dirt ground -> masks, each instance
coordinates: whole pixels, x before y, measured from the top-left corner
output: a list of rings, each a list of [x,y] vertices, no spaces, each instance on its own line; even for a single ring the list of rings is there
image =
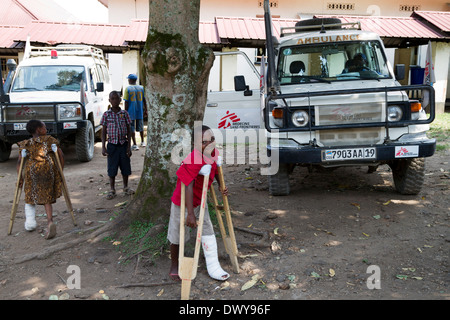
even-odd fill
[[[446,300],[450,299],[448,258],[450,236],[448,232],[450,208],[449,193],[449,151],[439,151],[432,157],[427,159],[426,178],[422,192],[416,196],[403,196],[394,191],[391,173],[387,166],[380,167],[375,173],[367,174],[367,168],[340,168],[330,172],[310,172],[305,168],[296,168],[291,177],[291,195],[283,197],[269,197],[266,177],[260,175],[258,165],[224,165],[225,179],[230,192],[229,200],[239,249],[240,274],[231,273],[231,265],[220,237],[218,241],[222,266],[232,274],[226,283],[221,283],[208,277],[203,257],[200,259],[197,277],[192,284],[191,300],[245,300],[398,299],[429,299]],[[7,233],[16,179],[17,146],[13,148],[10,160],[0,164],[0,299],[9,300],[87,299],[178,300],[180,296],[180,284],[172,281],[168,278],[169,252],[164,252],[153,264],[138,255],[124,263],[122,254],[111,240],[86,241],[42,258],[19,263],[25,256],[80,238],[105,224],[120,211],[119,204],[132,199],[120,193],[114,200],[105,200],[105,191],[109,190],[106,172],[106,160],[101,154],[101,143],[96,143],[94,160],[88,163],[78,163],[73,147],[67,146],[63,148],[66,158],[65,174],[78,226],[73,225],[63,197],[54,205],[58,233],[55,239],[46,240],[40,231],[28,232],[24,230],[23,194],[11,236]],[[133,153],[130,186],[136,189],[141,173],[144,149]],[[73,266],[79,270],[80,289],[70,287],[74,276]],[[44,227],[46,222],[43,207],[38,207],[38,226]],[[246,290],[241,287],[253,278],[257,280],[253,286]],[[368,278],[380,274],[376,288]],[[156,286],[122,286],[156,282]]]

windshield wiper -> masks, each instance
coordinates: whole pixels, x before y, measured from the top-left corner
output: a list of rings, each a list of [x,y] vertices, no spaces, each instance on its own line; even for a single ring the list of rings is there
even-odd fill
[[[320,77],[309,76],[308,78],[314,80],[316,80],[320,82],[324,82],[330,84],[331,84],[331,81],[324,79]]]
[[[24,88],[19,88],[12,90],[15,91],[40,91],[39,89],[31,87],[22,87]]]

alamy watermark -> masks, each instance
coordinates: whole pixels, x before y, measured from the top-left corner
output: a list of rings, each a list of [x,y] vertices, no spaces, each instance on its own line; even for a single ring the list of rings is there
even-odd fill
[[[214,145],[210,145],[204,150],[204,154],[210,153],[212,149],[218,145],[226,145],[226,154],[222,155],[224,163],[229,164],[259,164],[263,165],[260,171],[261,175],[272,175],[278,173],[279,163],[279,152],[278,148],[271,148],[271,153],[268,157],[267,150],[267,131],[263,129],[228,129],[224,130],[212,129],[216,141]],[[191,151],[192,141],[195,149],[201,150],[200,146],[202,142],[201,126],[201,122],[196,122],[194,126],[193,138],[190,131],[185,129],[175,129],[171,135],[171,141],[176,143],[171,152],[171,161],[175,164],[179,165],[188,156]],[[279,141],[278,136],[278,132],[274,131],[270,137],[270,146],[277,146]]]

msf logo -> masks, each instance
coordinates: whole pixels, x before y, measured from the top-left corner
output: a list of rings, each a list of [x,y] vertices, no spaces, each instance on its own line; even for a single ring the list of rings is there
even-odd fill
[[[34,116],[38,113],[36,111],[32,109],[28,106],[21,106],[21,108],[16,112],[16,116]]]
[[[219,129],[225,129],[231,126],[233,123],[241,121],[235,113],[231,113],[228,111],[227,111],[225,116],[220,119],[218,126]]]

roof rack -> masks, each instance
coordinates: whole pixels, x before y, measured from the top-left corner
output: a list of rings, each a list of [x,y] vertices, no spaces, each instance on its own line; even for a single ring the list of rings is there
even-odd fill
[[[98,48],[92,46],[86,45],[59,45],[55,47],[40,47],[30,46],[30,52],[29,57],[44,56],[50,56],[52,50],[56,50],[58,53],[58,55],[65,56],[90,56],[97,62],[102,62],[106,64],[102,50]]]
[[[361,23],[358,21],[355,22],[339,23],[327,24],[307,25],[303,26],[283,27],[280,30],[280,35],[281,37],[294,34],[308,31],[321,30],[323,29],[321,28],[328,29],[332,28],[331,29],[335,30],[339,29],[343,26],[350,26],[342,29],[351,30],[361,30]],[[290,32],[286,32],[285,30],[295,30]]]

